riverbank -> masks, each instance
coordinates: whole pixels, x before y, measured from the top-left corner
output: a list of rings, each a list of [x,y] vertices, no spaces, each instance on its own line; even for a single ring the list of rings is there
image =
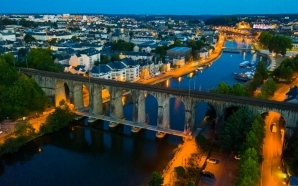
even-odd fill
[[[197,61],[193,61],[186,63],[183,67],[177,68],[159,75],[148,79],[142,79],[138,81],[137,82],[137,83],[148,84],[152,85],[160,82],[165,81],[171,78],[177,78],[185,75],[190,73],[194,71],[199,67],[213,62],[217,59],[219,58],[222,53],[222,49],[224,45],[225,41],[225,38],[223,37],[218,37],[220,38],[216,45],[214,50],[211,55],[207,58],[205,59],[201,59]]]

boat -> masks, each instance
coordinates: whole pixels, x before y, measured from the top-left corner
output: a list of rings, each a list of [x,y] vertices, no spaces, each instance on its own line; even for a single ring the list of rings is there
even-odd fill
[[[196,70],[198,70],[202,71],[204,68],[205,67],[200,67]]]
[[[240,63],[239,66],[240,67],[244,67],[248,65],[249,63],[249,61],[244,61]]]
[[[254,74],[252,73],[254,72],[244,72],[246,73],[241,72],[241,73],[234,74],[234,78],[237,80],[244,81],[248,81],[252,79]]]

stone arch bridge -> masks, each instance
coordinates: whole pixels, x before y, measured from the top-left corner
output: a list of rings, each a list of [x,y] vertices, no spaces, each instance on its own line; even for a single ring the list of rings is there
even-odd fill
[[[274,111],[280,113],[285,120],[287,130],[297,127],[298,115],[298,105],[296,104],[281,102],[245,97],[226,95],[204,92],[176,89],[142,84],[116,81],[94,78],[90,78],[72,74],[48,72],[30,69],[20,68],[19,71],[27,74],[32,77],[48,96],[54,98],[56,106],[62,99],[67,100],[65,88],[67,84],[69,91],[69,101],[73,104],[76,109],[84,108],[83,101],[83,86],[89,90],[89,105],[87,105],[90,115],[103,115],[104,111],[103,105],[104,99],[102,93],[103,87],[109,91],[110,100],[110,117],[120,119],[124,119],[122,100],[123,91],[124,92],[131,94],[133,99],[133,122],[135,123],[144,124],[146,119],[145,108],[145,99],[148,94],[150,94],[156,98],[158,105],[158,111],[157,126],[159,130],[166,129],[171,129],[169,121],[169,100],[173,97],[178,98],[185,104],[185,117],[184,128],[188,127],[193,130],[195,126],[195,115],[196,103],[201,102],[206,102],[211,105],[212,105],[216,112],[218,118],[222,116],[227,108],[234,106],[241,107],[246,106],[255,114],[259,113],[261,114],[270,111]]]

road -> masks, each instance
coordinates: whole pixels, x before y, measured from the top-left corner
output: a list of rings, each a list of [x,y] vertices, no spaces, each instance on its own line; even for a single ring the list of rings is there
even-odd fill
[[[262,163],[261,170],[261,177],[262,175],[261,184],[263,186],[278,186],[283,185],[283,178],[284,174],[282,172],[280,168],[281,164],[281,160],[282,146],[283,140],[280,126],[279,125],[280,114],[273,112],[269,112],[269,114],[266,118],[265,121],[266,125],[265,128],[266,134],[264,139],[263,150],[263,157],[264,159]],[[276,123],[276,127],[277,127],[276,133],[271,132],[271,127],[272,123]]]

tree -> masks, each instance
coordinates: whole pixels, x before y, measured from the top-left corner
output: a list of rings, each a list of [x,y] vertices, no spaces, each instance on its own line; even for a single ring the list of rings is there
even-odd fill
[[[45,123],[41,125],[40,130],[41,133],[50,133],[56,131],[57,131],[61,128],[67,126],[70,121],[72,121],[75,115],[71,111],[67,104],[66,104],[65,100],[61,100],[63,101],[60,101],[59,106],[55,108],[55,111],[46,118],[46,122]]]
[[[183,176],[185,173],[186,172],[183,166],[177,166],[179,167],[175,167],[174,169],[178,177],[178,178]]]
[[[269,43],[273,36],[273,35],[268,32],[262,32],[259,37],[258,40],[259,38],[260,43],[264,45],[264,46],[268,48]]]
[[[35,130],[31,124],[27,121],[23,121],[21,122],[17,122],[15,125],[15,132],[16,136],[31,136],[35,134]]]
[[[82,40],[76,36],[72,36],[71,40],[73,41],[80,42]]]
[[[254,117],[251,111],[246,107],[241,107],[235,112],[233,112],[231,116],[224,122],[224,126],[223,130],[220,134],[221,142],[222,147],[226,150],[232,150],[236,151],[240,150],[241,147],[245,141],[246,136],[246,132],[250,130],[251,128],[251,124],[253,121]]]
[[[230,88],[225,82],[221,82],[220,84],[219,82],[217,89],[212,89],[211,92],[223,94],[230,94]]]
[[[247,148],[252,148],[256,149],[257,152],[260,152],[260,144],[259,140],[256,135],[251,129],[246,135],[246,138],[244,143],[241,148],[244,150],[249,149]]]
[[[298,143],[298,128],[295,128],[292,135],[291,136],[287,141],[287,145],[285,150],[283,154],[283,158],[285,161],[286,165],[289,169],[289,173],[293,175],[298,175],[298,166],[297,168],[298,160],[298,147],[297,149]]]
[[[162,186],[163,182],[164,182],[164,178],[162,178],[160,174],[158,172],[154,171],[151,175],[151,177],[148,185],[151,186]]]
[[[111,57],[111,61],[115,62],[113,61],[119,61],[120,59],[119,54],[116,54]]]
[[[108,56],[104,55],[100,55],[100,63],[102,64],[106,64],[110,62],[110,60]]]
[[[134,46],[135,46],[134,43],[127,42],[123,40],[117,40],[119,41],[114,41],[111,46],[112,51],[113,50],[124,51],[132,51]]]
[[[37,41],[36,40],[32,35],[28,34],[27,33],[24,37],[24,41],[27,43],[29,43],[33,41]]]
[[[230,95],[243,96],[247,96],[248,94],[246,88],[244,87],[240,84],[239,83],[235,84],[231,87],[224,82],[221,82],[216,89],[212,89],[211,92],[217,93]]]
[[[34,68],[40,70],[58,72],[62,72],[63,70],[62,66],[58,64],[55,64],[53,59],[52,58],[51,54],[52,54],[51,50],[48,48],[49,49],[38,48],[35,48],[31,49],[28,55],[27,60],[28,65],[30,68]]]
[[[239,163],[239,174],[238,178],[237,183],[236,185],[241,186],[256,185],[259,179],[259,169],[258,158],[256,150],[253,148],[248,148],[243,154]]]
[[[94,63],[94,66],[98,66],[100,63],[99,59],[98,61],[97,59]]]
[[[269,80],[265,82],[262,86],[261,91],[263,92],[261,93],[267,96],[265,97],[269,97],[274,95],[274,93],[277,89],[278,88],[277,85],[273,79],[269,79]]]

